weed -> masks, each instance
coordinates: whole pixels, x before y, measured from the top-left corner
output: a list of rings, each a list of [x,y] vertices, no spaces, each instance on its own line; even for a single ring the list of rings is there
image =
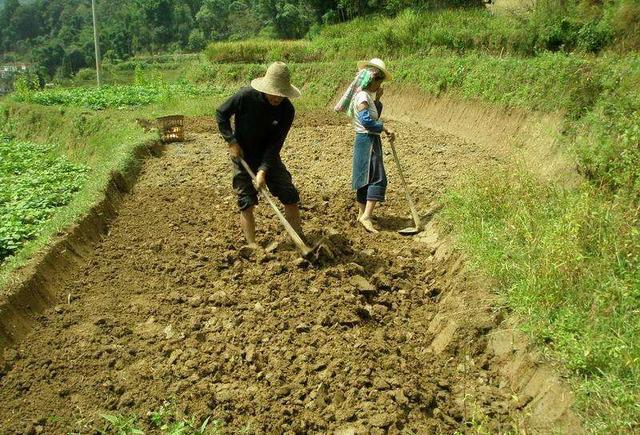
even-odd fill
[[[111,434],[115,433],[119,435],[142,435],[145,433],[136,427],[137,417],[133,416],[126,417],[120,414],[108,415],[106,414],[101,416],[107,423],[104,429],[100,431],[100,433],[107,434]]]

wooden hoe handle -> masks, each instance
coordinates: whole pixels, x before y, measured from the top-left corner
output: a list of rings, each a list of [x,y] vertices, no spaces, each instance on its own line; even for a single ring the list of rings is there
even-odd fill
[[[273,199],[265,187],[264,186],[260,188],[260,192],[268,202],[272,208],[299,251],[303,257],[307,257],[312,251],[305,243],[300,236],[286,219],[285,217],[275,203]],[[237,157],[237,159],[248,173],[253,181],[256,182],[256,176],[244,159],[241,157]]]
[[[404,190],[407,201],[408,201],[416,229],[421,230],[422,228],[422,224],[414,203],[410,194],[408,188],[403,172],[399,159],[397,155],[393,140],[389,141],[394,159],[400,175],[401,180]]]

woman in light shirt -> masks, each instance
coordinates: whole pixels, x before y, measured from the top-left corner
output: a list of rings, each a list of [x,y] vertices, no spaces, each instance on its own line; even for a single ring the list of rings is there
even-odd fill
[[[338,111],[346,109],[347,113],[352,119],[352,124],[356,133],[354,145],[352,180],[352,187],[356,192],[356,199],[359,211],[357,220],[368,232],[377,233],[372,221],[373,214],[376,204],[384,200],[387,186],[387,179],[384,166],[380,134],[385,132],[391,141],[396,137],[391,130],[385,127],[380,118],[382,107],[380,100],[383,93],[382,84],[385,80],[390,80],[391,76],[382,60],[376,58],[358,64],[360,69],[355,79],[345,93],[336,107]]]

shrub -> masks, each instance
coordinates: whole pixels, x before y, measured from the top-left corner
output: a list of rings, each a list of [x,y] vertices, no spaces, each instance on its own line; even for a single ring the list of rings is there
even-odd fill
[[[595,53],[598,52],[604,48],[611,42],[613,35],[613,31],[606,21],[592,21],[587,23],[578,31],[577,38],[577,47],[583,51]]]
[[[210,43],[206,50],[205,54],[210,61],[216,63],[262,63],[280,60],[287,62],[308,62],[320,59],[320,55],[310,47],[309,42],[304,40],[292,41],[260,40],[249,40],[247,41]]]
[[[613,18],[612,23],[616,36],[623,47],[629,50],[640,50],[640,4],[632,0],[625,0],[616,12]]]

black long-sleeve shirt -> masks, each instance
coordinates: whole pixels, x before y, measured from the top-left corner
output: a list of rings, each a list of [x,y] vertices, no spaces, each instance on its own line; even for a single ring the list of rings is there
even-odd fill
[[[264,94],[250,87],[246,87],[241,89],[221,105],[216,112],[216,119],[220,133],[228,143],[237,142],[242,150],[246,161],[253,170],[268,170],[280,160],[280,152],[293,121],[295,114],[295,110],[292,104],[288,99],[284,99],[278,106],[271,105]],[[235,115],[234,125],[235,129],[231,127],[231,115]]]

